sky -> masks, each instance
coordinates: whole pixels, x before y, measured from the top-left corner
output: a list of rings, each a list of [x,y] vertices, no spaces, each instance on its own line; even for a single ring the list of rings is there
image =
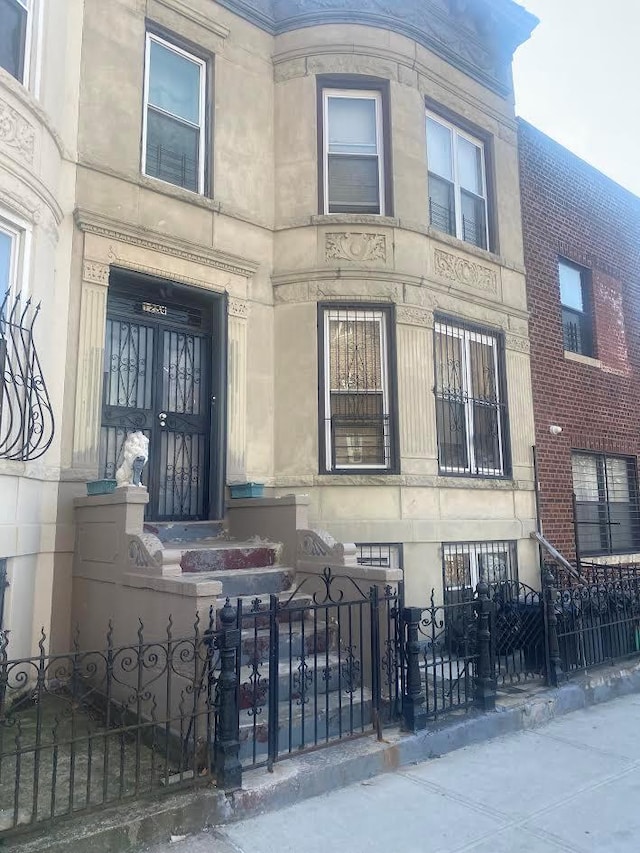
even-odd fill
[[[541,20],[530,40],[518,49],[513,63],[517,113],[635,194],[640,195],[640,0],[517,0]]]

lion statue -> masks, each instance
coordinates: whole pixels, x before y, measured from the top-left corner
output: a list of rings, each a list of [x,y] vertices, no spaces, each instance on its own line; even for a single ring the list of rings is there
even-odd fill
[[[123,462],[116,472],[116,479],[118,487],[130,485],[138,486],[142,486],[141,479],[142,470],[148,459],[149,447],[149,440],[142,432],[138,431],[133,433],[128,434],[124,444],[123,453],[124,457]]]

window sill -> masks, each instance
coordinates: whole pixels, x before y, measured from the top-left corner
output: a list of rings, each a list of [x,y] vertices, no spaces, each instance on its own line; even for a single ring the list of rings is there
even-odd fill
[[[599,369],[603,369],[602,362],[598,359],[571,351],[564,350],[564,358],[567,360],[593,367]]]
[[[378,214],[336,213],[332,214],[316,214],[311,216],[311,225],[357,225],[361,224],[374,225],[389,227],[397,227],[401,224],[397,218]]]
[[[507,265],[505,260],[499,255],[491,251],[477,247],[475,244],[467,242],[437,229],[432,226],[427,226],[426,233],[428,237],[446,244],[451,247],[465,252],[485,261],[503,266]]]

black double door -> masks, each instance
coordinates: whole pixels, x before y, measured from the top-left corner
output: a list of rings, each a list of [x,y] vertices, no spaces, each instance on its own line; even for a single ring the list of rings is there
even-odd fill
[[[221,516],[224,478],[224,414],[226,331],[226,303],[224,298],[197,293],[188,288],[113,271],[110,278],[106,330],[100,460],[103,477],[112,478],[122,461],[124,443],[129,432],[140,431],[150,439],[149,461],[142,478],[149,491],[148,520],[200,520]]]

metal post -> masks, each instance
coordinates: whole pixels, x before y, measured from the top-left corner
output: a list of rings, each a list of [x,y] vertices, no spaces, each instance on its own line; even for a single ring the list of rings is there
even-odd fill
[[[495,603],[490,599],[488,584],[481,580],[476,587],[477,636],[477,646],[478,652],[474,684],[474,705],[482,711],[490,711],[495,710],[496,689],[496,682],[491,653],[491,637],[490,622]]]
[[[237,613],[228,598],[220,613],[222,627],[218,640],[221,662],[221,670],[218,685],[218,703],[217,723],[214,744],[214,772],[217,786],[227,792],[240,789],[242,781],[242,768],[239,758],[239,718],[238,681],[240,637],[240,631],[236,626]]]
[[[268,714],[268,771],[273,773],[273,765],[277,761],[279,746],[279,721],[278,716],[279,694],[279,633],[278,612],[279,600],[277,595],[271,594],[270,599],[269,653]]]
[[[425,706],[425,697],[422,686],[422,679],[419,666],[420,646],[418,635],[418,629],[422,614],[421,608],[413,607],[404,607],[402,611],[402,618],[406,628],[406,641],[404,658],[406,662],[406,673],[405,688],[403,698],[403,722],[406,729],[413,732],[426,728],[427,720]]]
[[[372,701],[373,721],[378,740],[382,741],[381,706],[381,659],[379,613],[379,594],[378,587],[374,585],[370,589],[370,627],[371,635]]]
[[[550,686],[557,687],[565,677],[562,670],[559,648],[557,625],[557,619],[555,607],[557,592],[555,588],[555,581],[553,573],[548,567],[544,567],[542,575],[544,603],[544,613],[545,639],[547,647],[547,658],[548,664],[547,681]]]

